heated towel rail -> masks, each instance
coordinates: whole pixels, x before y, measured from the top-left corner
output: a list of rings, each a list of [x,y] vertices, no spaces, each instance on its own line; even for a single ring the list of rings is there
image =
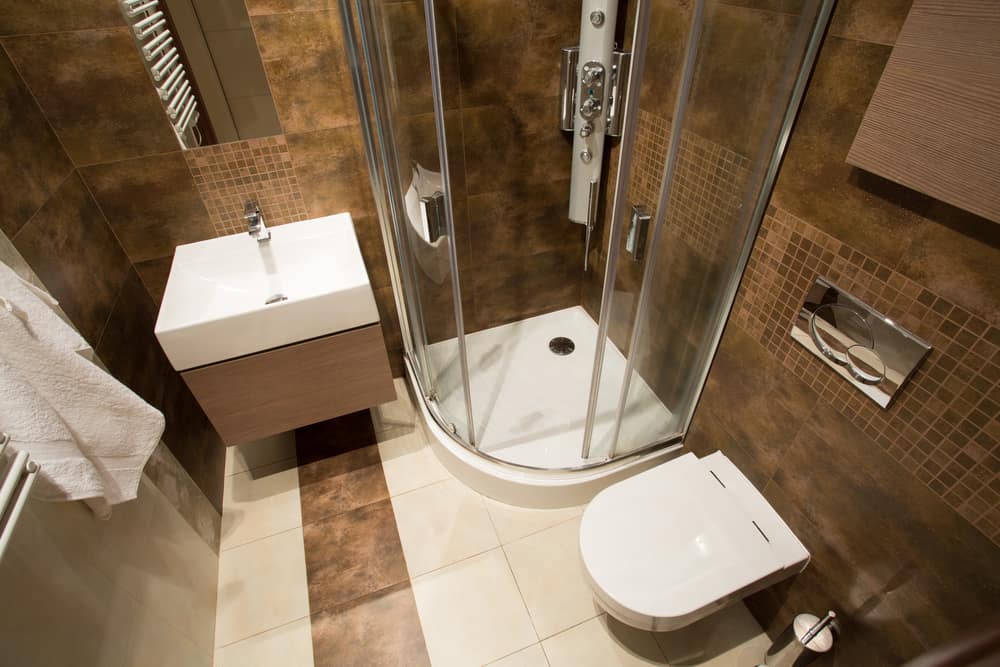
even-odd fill
[[[147,69],[153,79],[165,111],[183,147],[188,148],[200,145],[202,139],[198,130],[199,109],[194,89],[184,66],[179,44],[169,29],[169,21],[158,0],[120,0],[120,6],[143,55]]]
[[[19,452],[12,457],[4,456],[10,439],[6,433],[0,433],[0,558],[1,560],[9,542],[15,526],[28,497],[31,488],[39,469],[38,464],[30,460],[26,452]],[[8,466],[7,463],[8,457],[12,459]]]

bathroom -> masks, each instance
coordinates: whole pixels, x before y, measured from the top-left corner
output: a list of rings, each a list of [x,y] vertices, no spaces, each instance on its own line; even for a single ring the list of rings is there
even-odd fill
[[[0,442],[0,629],[0,665],[733,665],[973,665],[997,660],[1000,601],[1000,212],[999,13],[990,0],[846,0],[510,0],[0,0],[0,305]],[[44,412],[98,450],[108,444],[80,433],[65,404],[91,406],[84,422],[102,434],[122,408],[129,474],[118,493],[51,495],[72,485],[44,445],[23,442],[25,398],[62,373],[94,383],[95,391],[51,396]],[[74,345],[57,353],[70,370],[36,364],[22,323],[38,315]],[[690,614],[640,613],[625,597],[643,592],[665,607],[686,595]],[[834,619],[803,645],[801,622]],[[833,298],[851,317],[812,317]],[[733,530],[746,502],[761,513]],[[600,106],[592,117],[580,99],[586,87]],[[239,281],[244,266],[267,273]],[[604,72],[581,79],[594,61]]]

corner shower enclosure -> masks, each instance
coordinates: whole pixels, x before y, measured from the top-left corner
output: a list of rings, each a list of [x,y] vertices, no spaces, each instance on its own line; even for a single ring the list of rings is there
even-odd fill
[[[683,442],[760,224],[786,140],[832,6],[832,0],[785,2],[781,12],[718,0],[598,0],[500,3],[493,0],[340,0],[374,194],[389,260],[409,378],[448,450],[493,476],[513,472],[561,482],[575,475],[597,476],[662,460]],[[604,166],[585,185],[590,194],[583,226],[569,219],[571,185],[590,129],[560,127],[594,92],[591,75],[576,80],[578,96],[560,99],[560,52],[576,45],[587,25],[610,32],[604,42],[631,55],[626,96],[613,100],[621,117],[620,138],[597,136]],[[580,77],[582,63],[572,61],[569,76]],[[625,73],[608,61],[606,75]],[[591,113],[599,130],[604,116]]]

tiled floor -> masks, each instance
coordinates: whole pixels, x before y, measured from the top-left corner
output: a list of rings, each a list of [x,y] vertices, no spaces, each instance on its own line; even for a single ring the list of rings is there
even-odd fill
[[[585,581],[576,545],[582,508],[535,510],[508,506],[483,497],[453,479],[431,452],[402,383],[397,402],[269,440],[229,451],[224,507],[215,665],[336,665],[533,666],[698,665],[721,667],[755,665],[770,642],[740,604],[679,632],[654,634],[629,628],[607,617],[594,602]]]

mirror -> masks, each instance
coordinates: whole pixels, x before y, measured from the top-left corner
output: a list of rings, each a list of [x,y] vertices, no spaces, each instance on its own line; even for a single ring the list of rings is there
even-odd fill
[[[275,135],[282,132],[244,0],[118,0],[169,119],[183,147],[187,148]]]

